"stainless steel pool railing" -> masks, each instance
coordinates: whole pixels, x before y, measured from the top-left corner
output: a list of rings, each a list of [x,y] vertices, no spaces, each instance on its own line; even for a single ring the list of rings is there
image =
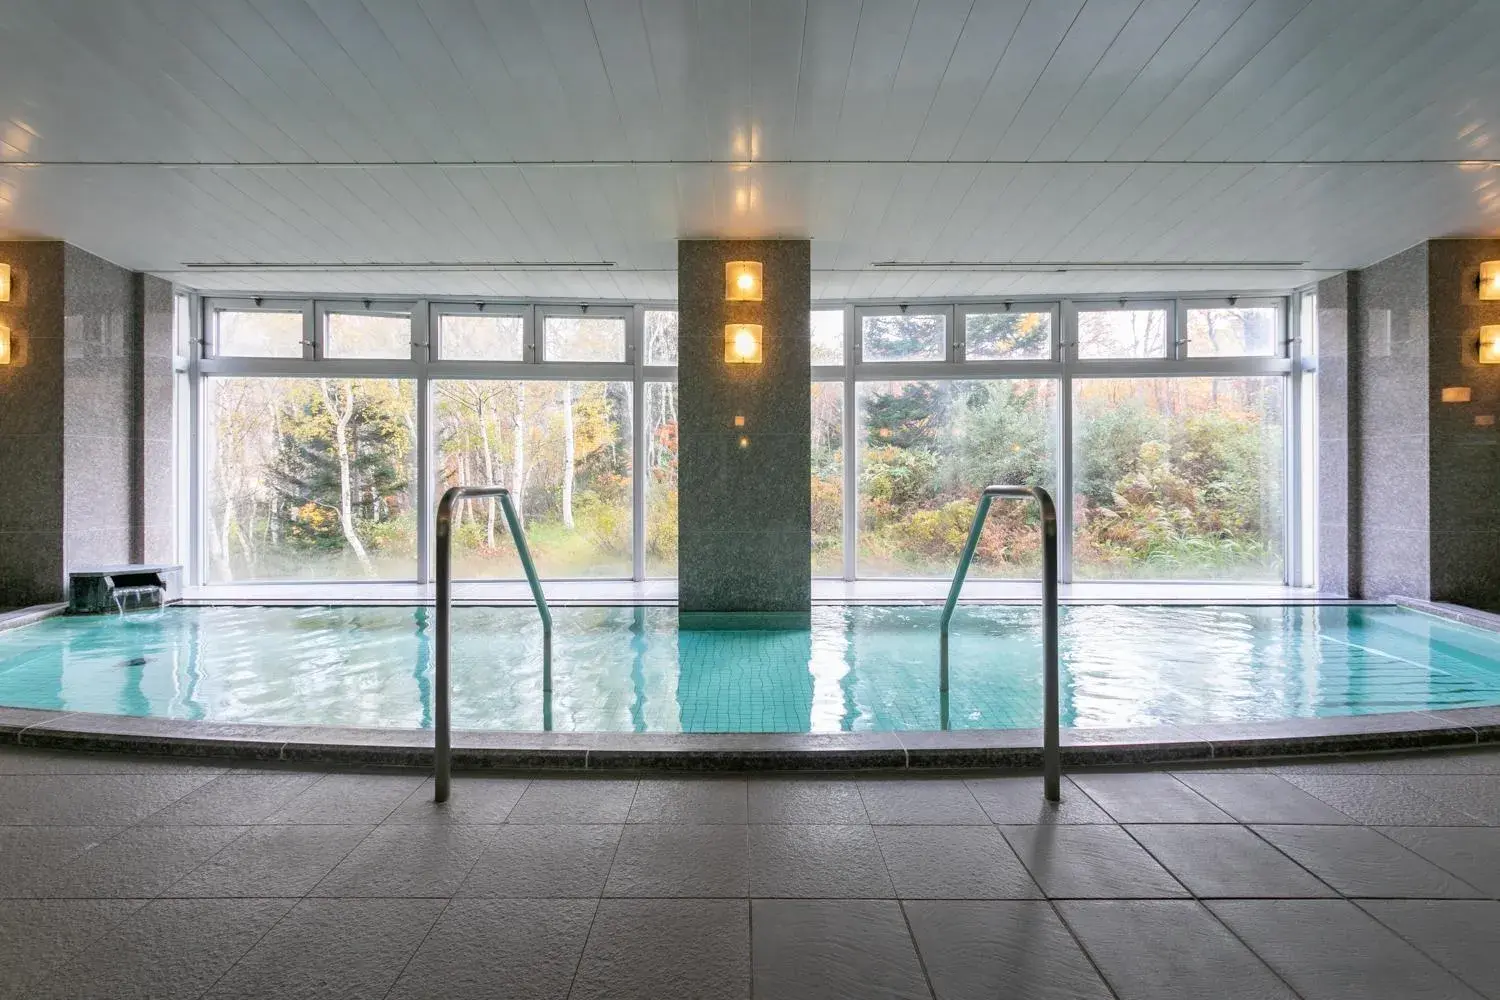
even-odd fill
[[[543,629],[543,701],[551,695],[551,654],[552,618],[518,517],[508,489],[499,487],[473,487],[457,486],[446,490],[438,505],[436,519],[436,583],[434,717],[434,801],[440,803],[448,800],[451,784],[451,714],[450,710],[451,580],[452,515],[454,506],[463,499],[498,498],[541,618]]]
[[[944,724],[946,728],[949,681],[949,636],[950,624],[962,586],[974,557],[993,498],[1035,499],[1041,507],[1043,556],[1044,694],[1043,744],[1044,796],[1049,801],[1060,801],[1059,662],[1058,550],[1056,508],[1049,491],[1040,487],[992,485],[984,489],[942,613],[940,629],[940,696],[942,700]]]

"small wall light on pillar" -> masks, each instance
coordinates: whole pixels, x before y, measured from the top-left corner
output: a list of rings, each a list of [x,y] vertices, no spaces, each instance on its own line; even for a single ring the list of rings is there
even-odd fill
[[[1482,326],[1480,332],[1478,356],[1479,362],[1483,364],[1500,364],[1500,325]]]
[[[1500,260],[1481,262],[1478,281],[1478,297],[1482,300],[1500,300]]]
[[[730,364],[762,364],[762,327],[757,324],[733,323],[725,325],[725,363]]]
[[[9,264],[0,264],[0,302],[6,302],[10,301],[11,295],[11,269]]]
[[[762,301],[762,263],[757,261],[731,261],[726,263],[726,301]]]

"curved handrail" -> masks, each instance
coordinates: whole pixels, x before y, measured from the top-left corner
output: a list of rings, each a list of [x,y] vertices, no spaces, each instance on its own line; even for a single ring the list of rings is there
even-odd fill
[[[441,803],[449,797],[451,782],[450,648],[452,510],[461,499],[498,498],[540,615],[543,627],[543,700],[551,693],[551,652],[552,618],[518,517],[508,489],[500,487],[475,487],[455,486],[445,491],[438,505],[436,519],[436,590],[434,694],[434,801]]]
[[[1043,748],[1044,792],[1047,801],[1060,801],[1059,663],[1058,640],[1058,548],[1056,507],[1049,492],[1042,487],[991,485],[984,489],[943,610],[940,627],[940,697],[946,701],[949,688],[949,628],[960,592],[973,559],[991,503],[995,497],[1026,499],[1033,498],[1039,503],[1042,515],[1044,650],[1044,744]]]

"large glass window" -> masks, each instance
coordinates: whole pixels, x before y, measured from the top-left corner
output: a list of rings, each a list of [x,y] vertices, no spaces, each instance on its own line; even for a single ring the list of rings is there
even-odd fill
[[[438,494],[452,485],[487,483],[509,488],[540,575],[552,578],[629,577],[631,573],[631,386],[624,382],[440,380],[432,382],[436,427],[435,481]],[[492,500],[468,501],[454,517],[454,575],[458,578],[517,578],[523,573],[497,503]]]
[[[677,570],[678,536],[678,397],[676,384],[669,382],[648,382],[646,386],[645,404],[646,440],[646,508],[645,569],[647,577],[675,577]]]
[[[859,494],[858,573],[866,576],[951,577],[976,512],[979,493],[987,485],[998,483],[1051,486],[1054,480],[1054,435],[1057,385],[1053,380],[993,380],[868,382],[858,386]],[[1039,576],[1040,545],[1035,504],[1004,504],[993,509],[972,568],[977,577]]]
[[[1284,378],[1278,377],[1079,379],[1073,383],[1074,474],[1075,518],[1073,559],[1074,579],[1153,579],[1279,581],[1284,577],[1284,510],[1283,506]]]
[[[415,490],[416,423],[415,382],[395,379],[210,377],[204,381],[206,446],[204,530],[208,581],[270,580],[415,579],[417,538]]]
[[[812,569],[814,576],[843,576],[844,475],[843,384],[838,382],[813,382],[811,393],[811,419],[812,433],[811,456],[811,501]]]

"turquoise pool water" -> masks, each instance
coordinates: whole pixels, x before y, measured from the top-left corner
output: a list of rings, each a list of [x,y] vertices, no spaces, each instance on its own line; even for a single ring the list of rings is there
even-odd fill
[[[1264,720],[1500,704],[1500,635],[1392,607],[1074,606],[1062,610],[1063,724],[1088,727]],[[0,705],[228,722],[424,727],[431,726],[431,611],[422,607],[185,607],[110,617],[55,618],[0,634]],[[939,728],[937,607],[818,607],[810,631],[678,631],[674,608],[556,608],[551,728],[560,731],[824,732]],[[1037,727],[1041,720],[1040,617],[1035,607],[960,607],[953,626],[951,728]],[[540,628],[533,608],[463,608],[454,611],[454,724],[465,729],[541,730]]]

